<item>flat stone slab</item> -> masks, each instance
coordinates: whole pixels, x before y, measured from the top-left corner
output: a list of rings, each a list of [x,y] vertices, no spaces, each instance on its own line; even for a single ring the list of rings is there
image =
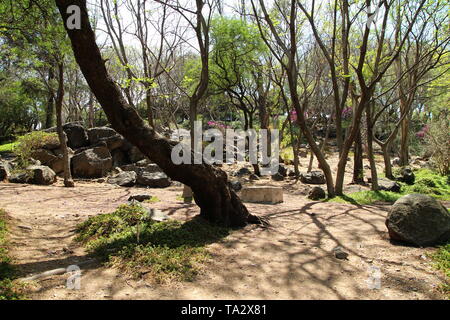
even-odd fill
[[[263,186],[253,186],[251,187],[246,187],[242,189],[240,197],[243,201],[250,202],[275,204],[283,202],[283,190],[281,187]]]

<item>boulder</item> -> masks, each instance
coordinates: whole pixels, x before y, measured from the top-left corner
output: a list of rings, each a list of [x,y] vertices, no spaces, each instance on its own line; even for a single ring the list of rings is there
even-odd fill
[[[136,181],[137,175],[135,172],[131,171],[123,171],[116,175],[107,179],[107,182],[111,184],[115,184],[119,186],[126,187],[131,187],[135,185]]]
[[[267,203],[274,204],[283,202],[283,190],[281,187],[263,186],[254,186],[250,187],[246,187],[242,189],[240,197],[243,201],[261,203]]]
[[[5,161],[0,161],[0,181],[2,181],[8,178],[10,174],[11,170],[11,166],[10,166],[9,162]]]
[[[388,229],[390,238],[394,240],[401,241],[419,246],[429,246],[450,240],[450,214],[446,208],[438,201],[430,196],[419,194],[409,194],[398,199],[391,208],[386,219],[386,225]]]
[[[404,182],[410,185],[414,184],[415,178],[415,176],[411,168],[407,167],[405,167],[401,169],[400,173],[400,177],[397,178],[398,181]]]
[[[245,167],[240,168],[237,172],[236,171],[234,175],[239,177],[242,176],[247,175],[251,175],[252,173],[252,172],[249,168]]]
[[[88,146],[89,145],[89,141],[87,133],[84,127],[81,125],[77,123],[68,123],[63,126],[63,129],[66,134],[68,141],[68,143],[67,143],[70,148],[75,149]]]
[[[30,172],[26,171],[21,171],[19,172],[15,172],[10,175],[8,179],[9,182],[14,183],[27,184],[31,183],[32,179],[32,176],[30,176]]]
[[[43,185],[50,185],[56,182],[57,181],[56,174],[52,169],[47,166],[41,166],[43,165],[39,166],[31,166],[27,167],[26,171],[30,172],[31,178],[32,176],[31,182],[32,184]]]
[[[62,149],[55,149],[53,151],[57,157],[58,158],[54,160],[47,165],[57,174],[61,174],[64,170],[64,166],[63,153]],[[69,165],[70,167],[70,163],[74,153],[72,149],[68,147]]]
[[[326,195],[325,191],[321,188],[316,186],[317,187],[314,187],[309,191],[308,198],[312,200],[318,200],[323,199],[327,196]]]
[[[281,164],[279,164],[278,171],[278,173],[284,177],[286,177],[288,175],[288,171],[286,167]]]
[[[8,180],[12,183],[34,184],[39,185],[51,185],[57,181],[56,174],[53,170],[46,166],[37,165],[33,165],[28,167],[24,170],[11,174]]]
[[[51,139],[51,140],[47,142],[43,145],[42,144],[42,149],[50,150],[54,150],[60,148],[60,144],[59,140],[57,140]]]
[[[388,191],[398,193],[401,191],[401,187],[397,182],[382,178],[381,178],[378,180],[379,190],[384,191]]]
[[[277,172],[277,173],[271,176],[272,180],[277,181],[283,181],[284,179],[284,177],[281,173]]]
[[[326,180],[324,174],[320,171],[311,171],[311,172],[304,174],[300,174],[300,181],[306,184],[325,184],[326,182]]]
[[[142,170],[138,173],[137,178],[137,184],[144,186],[147,186],[153,188],[165,188],[170,186],[171,185],[171,181],[168,177],[167,175],[162,172],[151,172],[144,170]]]
[[[42,165],[47,165],[52,162],[56,160],[57,160],[58,157],[52,152],[50,150],[44,149],[38,149],[34,151],[33,151],[31,155],[32,157],[33,158],[40,161]]]
[[[73,156],[72,161],[72,172],[75,177],[88,178],[99,178],[105,176],[112,168],[112,158],[108,148],[106,147],[96,147],[94,148],[88,149]]]
[[[101,139],[106,138],[112,137],[119,134],[113,129],[108,127],[95,127],[97,128],[92,128],[87,130],[88,137],[90,145],[94,145],[98,143]]]
[[[130,202],[132,201],[143,202],[147,200],[149,200],[153,197],[150,195],[143,194],[141,195],[134,195],[129,197],[128,200]]]

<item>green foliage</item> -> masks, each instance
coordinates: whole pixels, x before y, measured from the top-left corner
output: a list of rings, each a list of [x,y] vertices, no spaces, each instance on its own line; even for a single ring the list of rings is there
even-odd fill
[[[7,244],[7,237],[6,214],[4,210],[0,208],[0,300],[15,300],[24,298],[20,292],[20,285],[13,280],[15,274],[14,270],[11,265],[11,260],[8,255]]]
[[[446,294],[449,299],[450,297],[450,243],[447,243],[446,245],[439,247],[439,249],[434,253],[430,255],[433,260],[434,260],[435,264],[434,264],[437,269],[442,270],[445,274],[447,278],[447,281],[441,285],[441,287],[442,291]]]
[[[433,171],[429,169],[420,169],[414,171],[415,177],[415,183],[412,185],[408,185],[404,183],[400,183],[402,187],[402,194],[419,193],[429,195],[441,200],[450,200],[450,176],[443,176],[438,173]]]
[[[32,126],[37,120],[37,114],[33,112],[29,109],[34,103],[31,98],[27,93],[23,85],[22,81],[16,81],[8,77],[6,77],[5,81],[0,81],[0,137],[9,136],[17,132],[30,130]],[[0,73],[0,79],[3,77]]]
[[[192,279],[202,267],[201,263],[206,261],[209,255],[204,246],[225,237],[228,233],[228,229],[214,226],[200,219],[196,219],[186,222],[171,220],[163,222],[156,222],[146,218],[146,210],[139,205],[122,205],[115,212],[92,217],[77,228],[78,235],[77,240],[84,242],[90,252],[101,257],[114,266],[121,268],[135,276],[150,275],[152,280],[161,283],[173,280],[178,281],[187,281]]]
[[[26,167],[29,159],[32,157],[33,152],[45,145],[49,143],[59,144],[58,134],[54,133],[49,133],[41,131],[36,131],[25,135],[18,138],[17,143],[14,148],[13,151],[18,157],[20,159],[20,163],[22,167]]]
[[[401,185],[401,193],[397,193],[386,191],[363,191],[351,193],[343,196],[339,196],[332,199],[324,200],[327,201],[345,203],[349,203],[357,205],[364,205],[371,204],[375,202],[388,202],[392,203],[404,195],[415,193],[419,193],[428,195],[440,200],[450,200],[450,176],[442,176],[432,170],[426,169],[419,169],[414,172],[416,177],[414,185],[409,185],[401,182],[397,182]]]
[[[7,143],[0,145],[0,153],[9,152],[13,152],[13,151],[17,144],[17,142],[10,142],[8,143]]]
[[[439,172],[443,175],[449,175],[450,173],[450,114],[444,115],[444,112],[442,111],[441,118],[431,123],[428,131],[426,135],[426,139],[429,151],[432,155],[432,159],[435,165]]]
[[[349,203],[357,205],[366,205],[371,204],[375,202],[390,202],[390,203],[394,202],[402,196],[402,194],[385,191],[373,191],[361,191],[348,194],[343,196],[339,196],[334,198],[325,200],[326,202],[331,201],[329,202]]]

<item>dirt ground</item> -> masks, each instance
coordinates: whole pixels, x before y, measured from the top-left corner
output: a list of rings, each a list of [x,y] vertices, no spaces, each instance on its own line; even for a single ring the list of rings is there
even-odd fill
[[[240,230],[234,231],[226,238],[208,247],[213,257],[204,270],[194,281],[160,286],[133,280],[114,269],[105,267],[95,261],[90,261],[84,249],[73,241],[75,226],[92,215],[111,212],[120,204],[125,203],[131,194],[148,194],[158,197],[160,202],[144,205],[159,209],[176,219],[188,219],[198,214],[199,210],[196,205],[184,203],[176,199],[182,194],[182,186],[161,189],[123,188],[102,183],[77,181],[75,189],[65,189],[60,181],[52,186],[36,186],[0,183],[0,208],[4,208],[12,218],[11,237],[11,251],[18,269],[24,276],[79,264],[82,270],[81,290],[66,290],[67,274],[51,276],[35,281],[29,296],[33,299],[443,299],[437,288],[444,279],[443,275],[432,267],[432,263],[426,254],[434,250],[403,246],[389,242],[384,222],[389,206],[385,204],[359,206],[336,203],[313,202],[305,197],[309,187],[290,180],[281,184],[284,189],[284,203],[276,205],[246,204],[250,211],[270,219],[271,227],[267,229],[252,225]],[[341,246],[349,255],[348,260],[338,260],[333,253],[335,246]],[[270,180],[261,180],[257,184],[267,184]]]

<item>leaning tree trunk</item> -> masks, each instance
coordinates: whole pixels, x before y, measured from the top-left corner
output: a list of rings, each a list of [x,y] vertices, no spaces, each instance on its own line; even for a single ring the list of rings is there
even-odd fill
[[[67,147],[66,136],[63,130],[62,115],[62,109],[64,94],[64,66],[61,61],[58,66],[59,77],[58,78],[58,89],[55,106],[56,110],[57,127],[57,131],[62,151],[63,151],[63,159],[64,179],[64,183],[65,187],[74,187],[74,182],[71,175],[70,161]]]
[[[134,109],[126,102],[119,89],[107,71],[99,49],[95,41],[95,35],[90,24],[85,0],[55,0],[64,22],[68,19],[67,9],[69,5],[78,5],[81,10],[81,29],[68,29],[65,22],[66,30],[71,41],[75,58],[89,85],[106,114],[113,128],[127,139],[151,160],[157,164],[169,177],[191,187],[194,194],[194,199],[201,209],[200,215],[211,222],[226,226],[239,227],[244,226],[248,223],[260,223],[260,219],[250,214],[234,191],[229,186],[226,172],[207,164],[194,165],[190,164],[175,165],[171,159],[172,148],[178,143],[164,138],[147,125]]]

